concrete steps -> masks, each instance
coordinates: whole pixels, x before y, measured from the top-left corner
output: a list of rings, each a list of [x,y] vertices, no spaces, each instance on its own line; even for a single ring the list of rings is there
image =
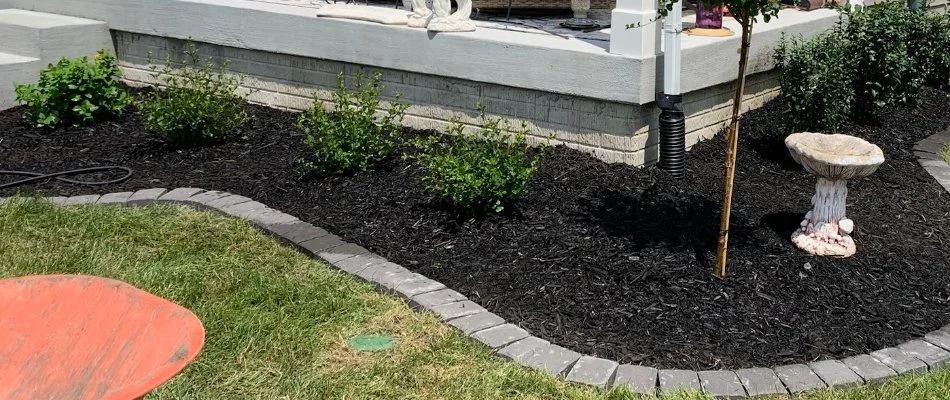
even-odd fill
[[[0,9],[0,68],[0,110],[15,106],[14,83],[34,83],[38,78],[38,73],[49,64],[54,63],[63,57],[91,56],[101,49],[114,49],[107,23],[88,19],[45,13],[16,9]]]
[[[18,83],[32,83],[37,79],[37,75],[43,66],[39,58],[29,57],[0,52],[0,110],[6,109],[16,106],[14,89],[14,85]]]

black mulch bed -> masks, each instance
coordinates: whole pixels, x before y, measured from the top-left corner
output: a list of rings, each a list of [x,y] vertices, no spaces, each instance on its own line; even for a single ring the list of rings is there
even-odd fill
[[[582,153],[559,147],[551,150],[525,198],[511,215],[464,218],[437,204],[420,184],[420,168],[396,157],[379,170],[345,177],[303,179],[293,162],[303,151],[293,114],[249,105],[253,117],[239,141],[214,147],[186,150],[166,149],[143,132],[138,116],[85,128],[42,133],[20,122],[22,108],[0,113],[0,168],[47,172],[110,164],[133,167],[136,175],[123,185],[94,189],[51,182],[20,190],[55,195],[113,192],[155,187],[202,187],[245,195],[311,222],[460,291],[492,311],[543,338],[583,353],[634,363],[670,368],[735,368],[839,358],[894,345],[950,323],[950,196],[918,164],[911,150],[916,141],[950,126],[950,93],[928,93],[921,108],[881,112],[878,126],[853,126],[844,130],[882,146],[888,160],[874,176],[851,183],[849,216],[856,222],[857,256],[846,259],[813,258],[796,249],[788,238],[810,206],[815,179],[792,161],[784,146],[778,100],[745,116],[740,149],[728,278],[719,281],[711,275],[719,216],[724,141],[721,136],[698,145],[689,153],[688,178],[678,182],[657,169],[605,164]]]

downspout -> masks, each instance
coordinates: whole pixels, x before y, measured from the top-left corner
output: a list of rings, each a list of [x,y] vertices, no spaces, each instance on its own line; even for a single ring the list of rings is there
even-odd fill
[[[659,118],[659,168],[667,171],[674,177],[678,179],[685,177],[685,118],[683,110],[683,99],[680,91],[681,59],[682,5],[681,0],[677,0],[663,21],[663,44],[664,66],[663,91],[657,94],[656,102],[661,111]]]

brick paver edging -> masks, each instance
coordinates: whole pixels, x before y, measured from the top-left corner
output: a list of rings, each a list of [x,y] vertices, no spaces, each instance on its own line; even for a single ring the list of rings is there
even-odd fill
[[[915,155],[917,155],[920,163],[937,181],[941,185],[948,191],[950,191],[950,166],[942,157],[941,153],[950,142],[950,130],[948,130],[929,137],[918,142],[914,148]]]
[[[897,346],[839,360],[830,360],[765,368],[702,371],[663,369],[627,364],[581,354],[536,337],[513,323],[508,322],[444,285],[387,260],[358,245],[346,242],[325,230],[246,197],[225,192],[195,188],[170,189],[157,188],[128,192],[68,197],[51,197],[46,199],[58,205],[105,204],[139,206],[160,203],[185,205],[200,210],[212,210],[249,221],[264,232],[303,252],[374,285],[380,292],[402,296],[414,310],[435,312],[446,323],[486,346],[503,358],[577,383],[606,389],[624,385],[637,394],[671,393],[684,389],[696,389],[715,397],[728,399],[774,395],[796,394],[806,390],[830,387],[844,387],[865,382],[877,382],[902,374],[923,372],[941,367],[950,362],[950,325]],[[7,200],[0,198],[0,206]]]

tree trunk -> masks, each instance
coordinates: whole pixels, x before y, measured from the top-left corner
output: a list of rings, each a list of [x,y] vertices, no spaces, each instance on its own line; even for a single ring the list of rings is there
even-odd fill
[[[726,273],[728,242],[731,208],[739,132],[739,118],[743,97],[752,30],[752,20],[746,18],[746,22],[740,21],[742,25],[742,36],[740,54],[739,69],[733,103],[733,111],[727,138],[727,144],[720,230],[719,234],[717,252],[717,260],[714,275],[722,279]]]

